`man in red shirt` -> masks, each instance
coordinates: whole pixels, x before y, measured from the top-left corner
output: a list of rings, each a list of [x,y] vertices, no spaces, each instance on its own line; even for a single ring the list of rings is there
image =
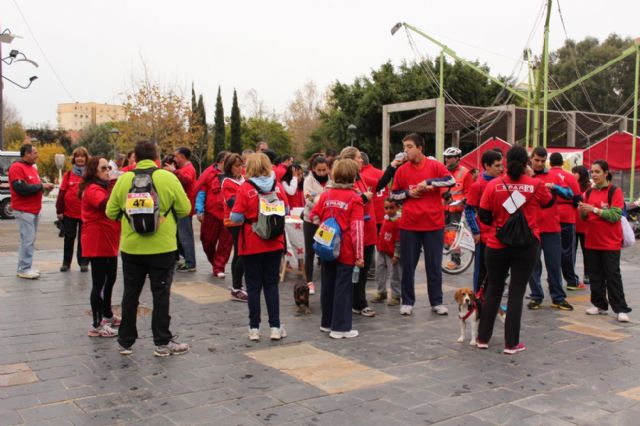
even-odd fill
[[[40,277],[40,272],[32,268],[34,248],[42,202],[43,191],[54,189],[53,184],[41,182],[35,164],[38,158],[38,152],[35,146],[28,144],[23,144],[20,149],[21,159],[10,166],[8,174],[12,206],[19,226],[20,238],[20,248],[18,254],[18,263],[17,276],[26,279],[36,279]]]
[[[401,315],[411,315],[415,299],[415,271],[419,258],[420,250],[424,249],[425,264],[429,300],[433,311],[440,315],[446,315],[448,311],[443,302],[441,266],[444,236],[444,212],[441,196],[441,189],[455,185],[455,180],[443,164],[437,161],[427,158],[424,153],[424,139],[419,134],[413,133],[404,137],[403,145],[408,161],[397,169],[392,189],[392,198],[403,202],[402,216],[399,223],[400,235],[400,248],[402,271],[402,304],[400,310]]]
[[[543,254],[548,278],[549,291],[552,302],[551,306],[556,309],[570,311],[574,309],[566,300],[566,294],[562,285],[561,262],[562,245],[560,231],[560,220],[557,205],[558,198],[570,200],[574,197],[571,189],[562,186],[563,182],[556,173],[551,173],[545,167],[547,152],[545,148],[539,146],[534,149],[531,158],[531,165],[534,172],[534,177],[542,181],[551,192],[556,203],[539,215],[540,248]],[[540,309],[544,294],[541,284],[542,266],[541,260],[538,259],[529,281],[531,292],[531,300],[527,306],[530,309],[535,310]]]
[[[166,164],[164,169],[174,173],[182,185],[184,190],[188,197],[192,207],[190,214],[177,220],[178,233],[178,243],[179,252],[184,255],[184,263],[178,266],[177,272],[196,272],[196,262],[194,238],[192,219],[194,213],[195,197],[194,189],[196,181],[196,172],[194,167],[190,161],[191,153],[191,149],[184,147],[179,147],[174,153],[175,167],[171,164]]]
[[[567,290],[582,290],[586,289],[585,284],[581,283],[575,271],[576,217],[576,210],[578,201],[580,201],[580,188],[574,175],[562,168],[564,161],[561,154],[556,152],[550,155],[550,163],[551,167],[549,173],[557,175],[563,183],[562,186],[570,188],[574,196],[571,200],[557,199],[559,217],[561,229],[561,239],[562,249],[561,264],[562,274],[567,284]]]
[[[288,168],[293,162],[293,157],[289,154],[285,154],[280,157],[279,161],[280,161],[278,165],[274,168],[275,175],[277,182],[281,182],[283,177],[286,173]]]

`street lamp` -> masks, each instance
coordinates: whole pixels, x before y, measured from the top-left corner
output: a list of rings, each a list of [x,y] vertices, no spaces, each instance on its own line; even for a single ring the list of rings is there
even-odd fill
[[[113,158],[114,162],[118,159],[116,158],[117,154],[117,143],[121,132],[116,128],[115,127],[111,129],[109,133],[110,133],[111,142],[113,143],[114,147],[114,153]]]
[[[348,138],[350,142],[350,146],[353,148],[356,135],[357,127],[353,124],[349,124],[349,125],[347,128],[348,134]]]

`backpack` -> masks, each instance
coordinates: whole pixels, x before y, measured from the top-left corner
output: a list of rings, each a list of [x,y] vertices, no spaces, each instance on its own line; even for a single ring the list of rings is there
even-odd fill
[[[269,192],[263,192],[253,181],[247,180],[258,192],[259,199],[258,212],[258,220],[252,224],[252,229],[254,233],[264,240],[270,240],[278,237],[284,234],[285,230],[285,204],[283,200],[278,197],[275,191],[276,185],[276,180]]]
[[[157,168],[154,167],[146,169],[138,169],[132,170],[134,176],[131,186],[127,195],[126,205],[124,213],[128,220],[130,225],[134,232],[141,234],[152,234],[156,232],[161,222],[159,204],[159,197],[154,184],[152,177]],[[164,214],[165,218],[172,209],[171,209]]]
[[[623,242],[622,247],[627,248],[635,245],[635,233],[628,220],[626,217],[626,205],[623,209],[623,213],[620,219],[623,237]],[[613,186],[615,185],[610,184],[608,190],[608,204],[611,208],[613,195],[617,187]],[[589,188],[585,194],[586,196],[585,198],[587,201],[592,191],[592,188]]]
[[[335,217],[331,216],[320,224],[314,236],[313,249],[321,260],[329,262],[335,261],[339,257],[342,237],[342,231]]]
[[[496,228],[496,238],[502,243],[508,246],[519,248],[527,247],[534,243],[536,240],[522,211],[522,207],[524,207],[528,201],[524,203],[513,213],[509,217],[502,227]],[[503,179],[502,181],[506,189],[509,193],[509,197],[513,200],[511,192]]]

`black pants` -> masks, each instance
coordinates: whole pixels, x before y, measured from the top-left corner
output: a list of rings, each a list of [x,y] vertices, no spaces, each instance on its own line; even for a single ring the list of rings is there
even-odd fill
[[[240,226],[227,227],[233,238],[233,255],[231,263],[232,281],[232,288],[237,290],[242,288],[242,280],[244,272],[243,261],[238,252],[238,239],[239,233],[242,227]]]
[[[245,269],[245,279],[248,296],[248,303],[250,328],[259,328],[261,312],[260,297],[262,291],[264,295],[268,313],[269,325],[273,328],[277,328],[281,327],[279,315],[279,273],[283,252],[281,250],[242,256]]]
[[[353,296],[352,291],[353,285],[351,281],[352,276],[353,266],[340,263],[336,261],[330,262],[323,261],[321,269],[321,305],[322,311],[321,322],[321,326],[325,328],[329,328],[333,331],[343,332],[352,330],[352,314],[351,309]]]
[[[591,303],[600,309],[607,310],[609,303],[615,313],[627,313],[632,310],[626,304],[620,269],[620,251],[597,250],[587,249],[585,254],[589,267],[589,274],[591,293]]]
[[[304,221],[303,224],[303,231],[305,248],[305,252],[304,265],[306,281],[311,283],[313,280],[313,274],[315,253],[313,249],[313,238],[317,230],[318,226],[310,222]]]
[[[124,288],[122,303],[122,321],[119,329],[118,338],[120,345],[127,348],[132,346],[138,337],[136,323],[139,298],[148,274],[151,290],[153,297],[152,328],[154,343],[158,346],[168,344],[172,337],[169,327],[171,318],[169,314],[170,294],[174,271],[175,259],[175,252],[147,255],[135,255],[122,252]]]
[[[577,242],[574,248],[574,260],[575,262],[577,251],[578,244],[582,250],[583,260],[583,271],[584,281],[586,285],[589,280],[588,276],[587,265],[587,260],[585,244],[585,233],[576,232],[576,240]]]
[[[117,256],[113,257],[96,257],[88,258],[91,264],[92,288],[90,299],[93,317],[93,326],[98,327],[103,318],[113,318],[113,313],[111,304],[113,287],[115,283],[117,274]]]
[[[65,215],[63,216],[64,238],[64,244],[63,265],[71,265],[74,251],[74,244],[77,236],[77,248],[76,252],[78,265],[88,265],[88,260],[82,257],[81,236],[82,223],[81,219],[72,218]]]
[[[505,285],[507,274],[511,272],[511,280],[509,288],[505,328],[505,347],[513,347],[520,343],[520,330],[523,302],[529,278],[538,259],[539,244],[535,243],[525,248],[515,248],[511,247],[500,249],[485,248],[485,255],[488,278],[485,300],[482,306],[478,334],[478,341],[488,343],[491,338],[497,313],[499,308]]]
[[[362,310],[368,306],[366,295],[367,276],[372,264],[375,250],[375,245],[364,246],[364,266],[359,273],[359,281],[353,285],[353,309],[358,310]]]

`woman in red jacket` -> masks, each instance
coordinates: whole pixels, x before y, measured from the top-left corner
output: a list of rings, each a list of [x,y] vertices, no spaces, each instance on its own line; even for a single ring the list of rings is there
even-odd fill
[[[110,167],[107,160],[101,157],[94,157],[89,160],[84,177],[79,189],[79,197],[81,197],[81,214],[83,225],[81,237],[85,256],[91,263],[92,287],[90,300],[93,316],[93,323],[88,333],[89,337],[115,337],[118,333],[112,328],[120,325],[120,318],[113,313],[111,305],[111,296],[117,273],[117,258],[119,249],[120,233],[120,223],[107,218],[105,210],[108,199],[115,180],[110,180]]]
[[[353,293],[353,313],[359,314],[366,317],[372,317],[376,314],[374,310],[369,307],[366,297],[366,286],[368,273],[373,261],[373,257],[377,240],[377,231],[375,211],[372,199],[373,197],[373,188],[368,186],[358,173],[355,182],[354,188],[361,197],[364,205],[364,265],[360,273],[358,282],[354,284]],[[360,151],[354,147],[345,147],[340,154],[340,159],[353,159],[359,166],[362,171],[363,161]]]
[[[88,261],[83,258],[81,239],[80,236],[82,231],[81,208],[80,198],[78,196],[78,189],[84,174],[85,167],[89,159],[88,151],[84,147],[80,147],[73,150],[71,162],[72,164],[72,169],[64,174],[60,185],[59,192],[56,203],[56,210],[58,219],[62,221],[64,228],[64,248],[63,261],[60,271],[65,272],[69,270],[72,261],[75,241],[77,235],[77,260],[82,272],[88,272]]]
[[[538,179],[525,175],[528,159],[527,151],[521,146],[514,146],[507,152],[507,174],[503,177],[495,178],[487,184],[481,199],[478,212],[479,219],[488,226],[485,256],[488,280],[485,299],[481,309],[477,343],[479,349],[487,349],[491,336],[503,293],[507,274],[511,272],[505,327],[505,354],[513,354],[526,350],[525,346],[519,339],[523,300],[529,278],[539,255],[539,237],[538,216],[541,208],[549,207],[553,202],[553,198],[548,188]],[[506,245],[499,231],[511,217],[515,218],[516,210],[522,214],[533,237],[525,246]]]
[[[586,310],[586,315],[607,315],[609,304],[616,315],[619,322],[630,322],[628,314],[631,310],[626,303],[620,269],[620,252],[623,240],[622,228],[620,222],[624,205],[624,196],[620,188],[615,187],[610,183],[611,179],[608,163],[603,160],[596,160],[591,167],[591,175],[594,185],[593,189],[588,189],[584,195],[584,201],[579,206],[580,215],[586,220],[585,239],[586,257],[589,268],[592,307]]]
[[[279,271],[285,244],[284,233],[269,239],[262,238],[254,229],[260,218],[260,208],[266,213],[282,216],[282,222],[288,206],[283,188],[276,182],[271,163],[266,155],[261,153],[249,155],[246,166],[246,180],[238,189],[235,202],[230,215],[230,220],[241,225],[238,241],[239,253],[242,258],[248,295],[249,321],[249,340],[256,341],[260,339],[259,329],[260,323],[260,295],[263,290],[267,308],[271,333],[270,340],[279,340],[287,335],[279,316]],[[276,194],[277,201],[263,203],[261,199]]]
[[[247,291],[243,289],[242,282],[244,271],[238,248],[238,237],[242,226],[230,220],[230,214],[235,202],[238,190],[245,180],[242,174],[243,170],[243,162],[242,157],[238,154],[234,153],[227,156],[224,162],[224,176],[221,190],[224,203],[224,216],[223,223],[233,238],[233,257],[231,263],[232,280],[231,299],[242,302],[247,302],[248,298]]]

